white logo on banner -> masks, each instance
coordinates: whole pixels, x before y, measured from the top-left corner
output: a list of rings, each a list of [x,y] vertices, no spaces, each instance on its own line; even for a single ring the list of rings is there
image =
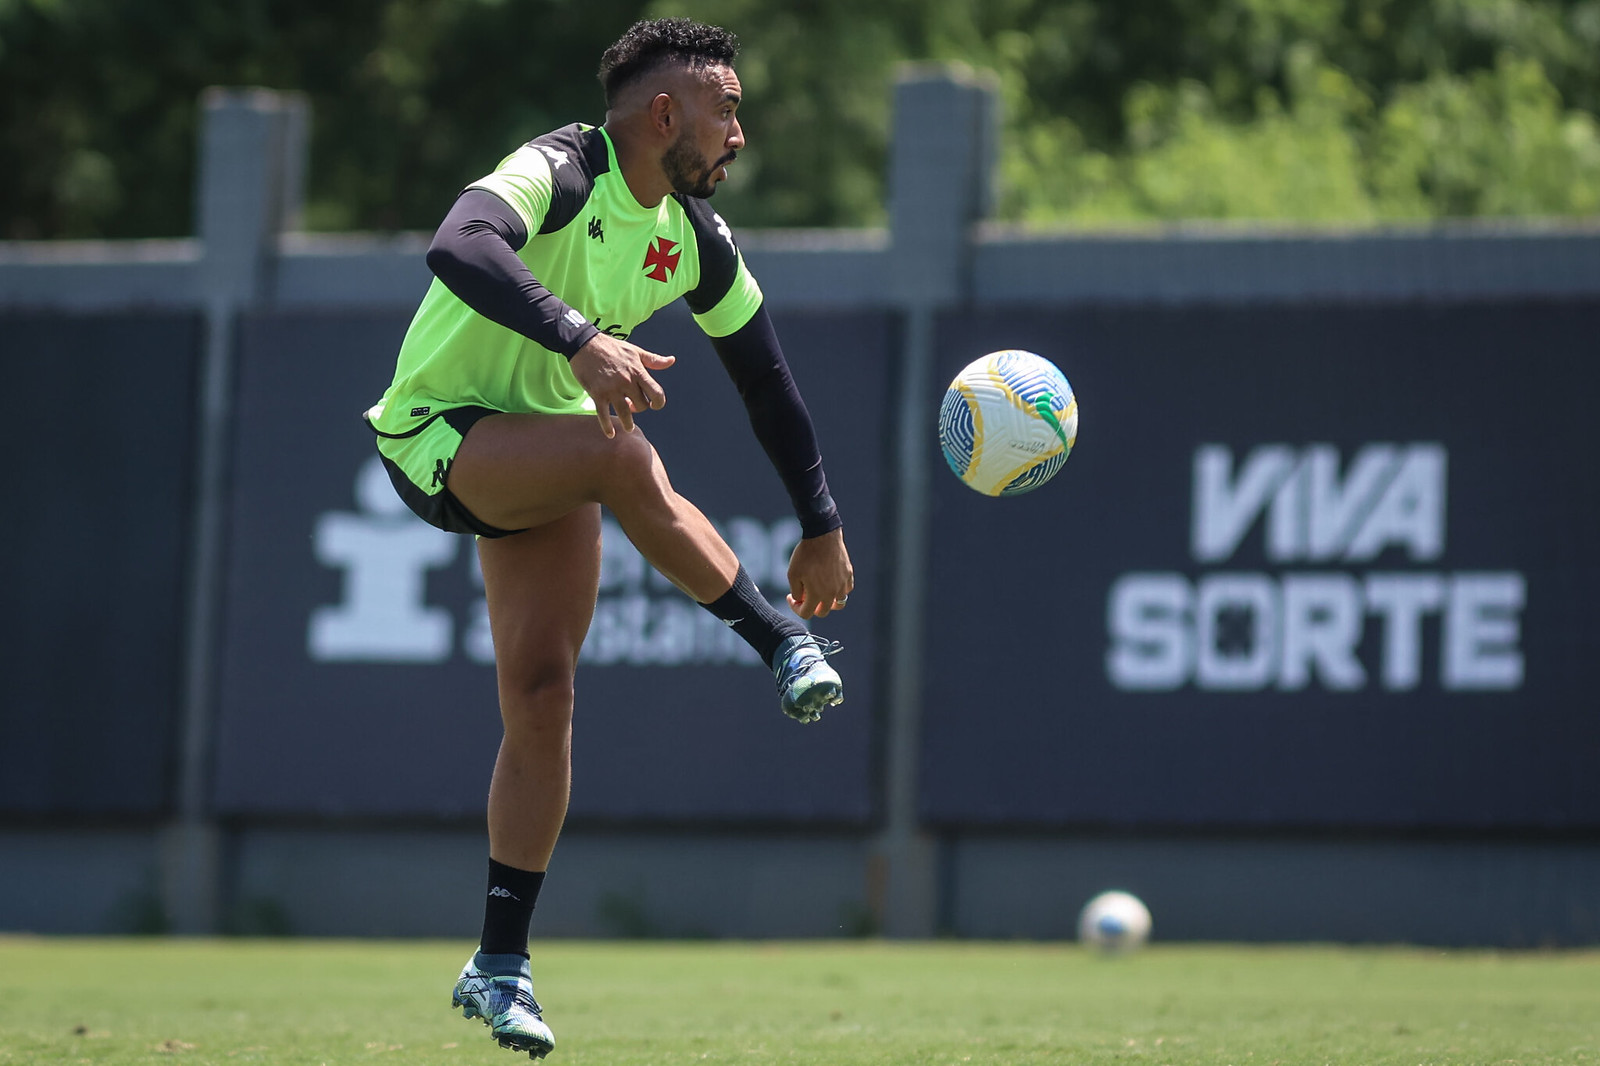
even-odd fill
[[[314,609],[308,629],[308,652],[314,661],[440,662],[451,657],[455,621],[445,609],[425,605],[424,582],[428,570],[451,564],[458,555],[457,538],[418,521],[395,492],[380,461],[375,455],[362,466],[356,478],[355,493],[359,513],[329,512],[320,515],[313,530],[313,550],[318,563],[344,572],[342,603]]]
[[[494,653],[477,552],[460,550],[464,537],[439,531],[416,518],[394,492],[379,458],[364,462],[355,479],[356,512],[323,512],[314,523],[313,552],[317,562],[343,574],[341,603],[314,608],[307,629],[308,654],[316,662],[443,662],[453,657],[459,632],[459,648],[469,661],[492,664]],[[609,516],[602,521],[602,564],[595,615],[579,661],[594,665],[680,665],[718,663],[763,666],[744,641],[651,568]],[[738,515],[717,526],[751,576],[780,610],[786,610],[788,557],[800,538],[799,521],[788,517],[769,522]],[[456,570],[476,592],[461,627],[449,609],[426,603],[428,571],[455,564],[463,553],[467,563]]]
[[[1379,627],[1377,684],[1390,691],[1414,690],[1422,680],[1424,621],[1437,615],[1439,684],[1449,691],[1517,689],[1524,680],[1520,617],[1527,595],[1522,573],[1401,570],[1354,573],[1332,567],[1369,562],[1387,548],[1397,549],[1412,563],[1435,563],[1445,552],[1447,452],[1440,443],[1370,444],[1356,452],[1341,478],[1339,452],[1329,445],[1256,447],[1237,468],[1228,447],[1205,445],[1194,453],[1190,552],[1195,562],[1212,566],[1229,560],[1260,519],[1265,557],[1272,564],[1320,564],[1325,568],[1278,573],[1223,571],[1203,573],[1196,581],[1177,573],[1125,573],[1112,586],[1106,615],[1111,642],[1106,664],[1111,683],[1124,690],[1172,690],[1189,683],[1211,691],[1300,690],[1314,683],[1331,690],[1354,691],[1372,683],[1357,652],[1372,617]]]

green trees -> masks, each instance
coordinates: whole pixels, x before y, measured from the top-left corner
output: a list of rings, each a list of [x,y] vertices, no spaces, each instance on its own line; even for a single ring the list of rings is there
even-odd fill
[[[1113,222],[1193,218],[1367,222],[1471,216],[1540,216],[1600,213],[1600,129],[1591,113],[1567,109],[1537,61],[1502,51],[1491,68],[1466,74],[1438,73],[1391,89],[1385,101],[1305,46],[1291,59],[1284,90],[1259,87],[1249,118],[1230,118],[1206,84],[1188,80],[1168,89],[1147,84],[1133,87],[1125,102],[1126,140],[1108,151],[1090,148],[1065,124],[1023,131],[1007,156],[1007,214],[1031,221]],[[1022,184],[1052,171],[1067,178],[1029,188]]]
[[[599,54],[640,12],[636,0],[232,0],[0,0],[0,238],[179,235],[191,232],[198,95],[209,84],[305,90],[314,109],[306,224],[317,229],[433,228],[460,187],[490,168],[510,148],[548,127],[600,116],[600,95],[594,74]]]
[[[1600,214],[1600,0],[985,0],[883,0],[870,6],[834,0],[351,0],[335,5],[304,0],[164,0],[0,0],[0,237],[167,235],[189,233],[197,93],[208,84],[257,84],[307,91],[315,111],[307,221],[312,228],[431,228],[456,190],[526,137],[571,120],[599,121],[603,108],[593,72],[599,53],[634,17],[679,13],[728,25],[741,35],[749,148],[717,203],[743,226],[861,225],[881,222],[891,80],[903,60],[953,60],[996,72],[1003,104],[1000,216],[1006,220],[1086,226],[1197,218],[1372,222],[1468,216]]]
[[[764,222],[881,219],[882,112],[895,62],[908,59],[957,60],[997,72],[1003,101],[1000,217],[1016,221],[1094,225],[1202,218],[1366,223],[1480,215],[1582,215],[1600,212],[1600,3],[1595,0],[1096,0],[884,0],[861,25],[855,4],[818,0],[778,6],[759,0],[694,0],[688,13],[737,25],[748,43],[741,76],[761,78],[748,117],[753,139],[758,175],[734,193]],[[804,182],[813,173],[826,173],[828,185]]]

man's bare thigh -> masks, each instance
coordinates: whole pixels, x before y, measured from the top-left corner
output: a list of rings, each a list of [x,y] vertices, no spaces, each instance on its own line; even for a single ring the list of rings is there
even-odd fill
[[[628,449],[649,448],[641,433],[618,431],[615,437],[607,440],[593,416],[526,413],[501,413],[482,418],[472,426],[457,451],[448,478],[449,489],[479,520],[505,529],[523,529],[542,525],[601,498],[604,482]]]
[[[504,538],[479,540],[478,545],[497,663],[502,684],[515,692],[539,681],[569,680],[594,611],[598,590],[601,553],[601,523],[598,505],[579,505],[563,517]]]

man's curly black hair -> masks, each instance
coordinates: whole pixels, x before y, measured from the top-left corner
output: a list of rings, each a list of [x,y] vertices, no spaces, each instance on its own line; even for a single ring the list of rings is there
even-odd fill
[[[738,55],[738,38],[724,29],[699,23],[686,18],[663,18],[636,22],[602,56],[598,73],[608,108],[612,105],[619,91],[630,82],[666,61],[682,61],[697,71],[716,64],[730,65]]]

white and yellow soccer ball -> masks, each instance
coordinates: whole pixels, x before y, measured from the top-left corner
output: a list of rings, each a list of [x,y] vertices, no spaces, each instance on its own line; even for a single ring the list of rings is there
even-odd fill
[[[1090,900],[1080,912],[1078,931],[1079,939],[1085,944],[1107,954],[1120,954],[1136,950],[1146,942],[1151,932],[1152,922],[1150,912],[1142,901],[1129,892],[1113,890],[1101,893]]]
[[[938,429],[941,448],[949,466],[966,485],[988,496],[1008,496],[1029,492],[1044,484],[1061,468],[1075,444],[1078,425],[1078,406],[1072,388],[1060,370],[1048,360],[1025,350],[1004,350],[988,354],[970,363],[952,380],[940,406]]]

